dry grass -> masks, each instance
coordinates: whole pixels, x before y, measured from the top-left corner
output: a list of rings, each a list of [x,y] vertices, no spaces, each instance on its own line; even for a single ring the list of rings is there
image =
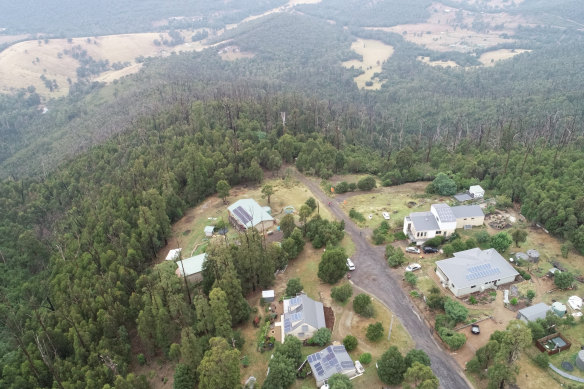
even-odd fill
[[[478,60],[485,66],[494,66],[496,62],[514,57],[516,55],[527,52],[531,52],[531,50],[525,50],[521,49],[517,50],[505,49],[500,49],[498,50],[490,51],[482,54]]]
[[[253,58],[256,54],[249,52],[244,52],[240,51],[239,47],[235,46],[227,46],[219,51],[219,54],[222,59],[228,61],[234,61],[238,59],[249,58]]]
[[[383,63],[395,52],[393,47],[377,40],[363,39],[358,39],[351,44],[351,49],[362,56],[362,61],[356,60],[347,61],[342,63],[344,67],[349,68],[362,69],[364,73],[354,78],[359,88],[363,89],[376,90],[380,89],[382,82],[374,76],[375,74],[381,72]],[[369,81],[374,83],[370,86],[365,85]]]
[[[417,59],[418,60],[422,62],[431,66],[448,67],[458,67],[459,65],[455,62],[451,60],[445,61],[447,60],[434,61],[430,61],[430,57],[418,56]]]

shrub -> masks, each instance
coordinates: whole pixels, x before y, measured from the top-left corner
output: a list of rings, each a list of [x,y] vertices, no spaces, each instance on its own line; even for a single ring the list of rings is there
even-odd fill
[[[549,363],[549,358],[548,354],[544,352],[539,354],[535,357],[534,361],[539,368],[545,369],[548,367]]]
[[[383,326],[381,322],[377,322],[374,324],[370,324],[367,328],[366,335],[367,339],[373,342],[380,340],[383,336],[384,330]]]
[[[413,291],[410,291],[410,296],[414,298],[416,298],[420,297],[419,293],[415,290],[411,290]]]
[[[142,366],[146,364],[146,359],[144,355],[144,354],[141,353],[136,356],[138,357],[136,357],[139,364],[140,365]]]
[[[303,290],[303,286],[301,283],[299,278],[291,278],[287,283],[286,291],[285,292],[287,296],[294,296],[301,292]]]
[[[439,247],[444,242],[445,238],[442,236],[435,236],[435,237],[428,240],[425,243],[426,246],[435,247]]]
[[[343,344],[345,347],[347,351],[352,351],[357,347],[358,343],[358,341],[356,337],[351,335],[347,335],[343,340]]]
[[[361,213],[357,211],[353,208],[351,208],[349,212],[349,216],[353,219],[357,221],[363,222],[365,221],[365,217]]]
[[[456,324],[457,323],[448,316],[449,315],[443,314],[437,314],[435,318],[435,330],[437,331],[441,329],[441,328],[445,328],[452,329]]]
[[[333,284],[343,278],[347,271],[346,259],[347,257],[344,249],[340,247],[336,247],[328,250],[322,255],[322,258],[318,268],[318,277],[326,283]]]
[[[408,353],[405,358],[405,362],[407,367],[411,367],[414,363],[414,362],[418,362],[426,366],[430,366],[431,362],[429,357],[423,350],[419,349],[413,349],[408,352]]]
[[[363,293],[356,296],[353,301],[353,308],[355,312],[364,317],[371,317],[374,315],[374,311],[371,299],[369,295]]]
[[[349,192],[349,184],[345,181],[339,183],[333,188],[335,189],[335,193],[339,194],[346,193],[348,190]]]
[[[406,370],[406,366],[403,357],[396,346],[391,346],[381,357],[377,363],[378,368],[377,371],[379,377],[382,382],[389,385],[399,385],[403,380],[403,376]]]
[[[529,280],[531,279],[531,275],[525,271],[521,269],[518,268],[516,269],[523,279],[524,278],[525,280]]]
[[[331,331],[327,328],[319,328],[314,334],[310,340],[309,343],[318,345],[322,347],[323,346],[329,343],[331,339]]]
[[[466,341],[466,337],[464,334],[456,332],[450,329],[444,327],[437,330],[440,337],[449,347],[453,351],[460,349],[464,345]]]
[[[390,244],[386,246],[385,253],[386,258],[389,266],[392,267],[396,267],[400,266],[405,263],[405,256],[403,252],[400,248],[395,248]]]
[[[347,283],[337,287],[333,287],[331,291],[331,297],[337,301],[343,303],[347,301],[352,295],[353,289],[352,291],[352,286]]]
[[[485,230],[481,230],[476,233],[475,236],[476,241],[480,244],[487,243],[490,239],[490,237],[489,233]]]
[[[452,245],[450,244],[445,244],[442,249],[444,254],[448,257],[451,257],[455,251]]]
[[[449,298],[446,298],[444,305],[445,313],[453,320],[457,323],[465,321],[468,315],[468,311],[463,305],[456,301]]]
[[[499,195],[501,196],[496,196],[496,207],[499,209],[504,209],[509,208],[513,206],[513,204],[509,196],[503,195]]]
[[[533,290],[528,290],[526,293],[526,298],[530,301],[531,301],[535,298],[536,294],[537,293]]]
[[[374,177],[370,176],[368,176],[358,181],[357,186],[360,190],[365,191],[370,190],[376,187],[376,181]]]
[[[400,231],[394,234],[395,241],[396,240],[403,240],[407,239],[407,236],[402,232],[404,231]]]
[[[563,272],[559,273],[555,273],[554,276],[554,284],[559,288],[563,289],[567,289],[571,287],[574,281],[574,276],[572,273],[568,272]]]
[[[510,299],[510,303],[511,305],[516,306],[518,303],[518,299],[514,297]]]
[[[360,355],[359,360],[362,364],[366,364],[365,365],[370,363],[372,359],[372,357],[370,353],[364,353]]]
[[[511,237],[508,233],[504,232],[499,232],[491,237],[490,239],[490,243],[491,247],[498,251],[499,253],[503,253],[504,252],[509,248],[512,243],[513,242]]]
[[[432,185],[430,190],[438,194],[445,196],[450,196],[455,194],[457,187],[455,181],[453,180],[444,173],[438,173],[431,185]]]
[[[441,310],[444,309],[444,305],[445,297],[441,294],[439,289],[435,287],[433,287],[430,292],[430,293],[426,298],[426,302],[429,307],[434,310],[439,309],[437,310]]]
[[[408,284],[410,284],[411,287],[415,287],[417,283],[417,276],[412,272],[406,272],[405,275],[405,279]]]
[[[250,363],[249,358],[246,354],[242,359],[242,366],[244,367],[248,367]]]
[[[306,200],[305,204],[313,211],[317,208],[317,204],[314,198],[312,197],[310,197],[310,198]]]
[[[469,299],[469,303],[473,305],[476,305],[478,302],[476,298],[474,297],[476,296],[471,296]]]

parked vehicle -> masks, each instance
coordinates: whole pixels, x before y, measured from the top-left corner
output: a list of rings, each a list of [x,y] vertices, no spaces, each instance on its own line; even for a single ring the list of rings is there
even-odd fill
[[[355,270],[355,266],[351,259],[349,258],[348,257],[346,262],[348,269],[352,271]]]
[[[409,253],[421,254],[420,253],[420,249],[416,247],[412,246],[408,246],[405,251]]]
[[[387,212],[383,212],[382,215],[385,220],[390,220],[390,214]]]
[[[471,330],[472,334],[478,335],[479,333],[480,335],[480,328],[478,324],[472,324],[471,326]]]
[[[412,272],[421,269],[421,265],[417,263],[413,263],[413,264],[408,265],[405,270],[407,272]]]
[[[436,248],[428,246],[424,247],[423,246],[423,251],[425,254],[436,253],[440,251]]]

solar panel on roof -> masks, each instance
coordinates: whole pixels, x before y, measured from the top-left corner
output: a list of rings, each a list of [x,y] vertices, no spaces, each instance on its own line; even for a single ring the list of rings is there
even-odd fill
[[[340,365],[336,365],[336,369],[338,373],[342,372],[343,369],[342,369]]]
[[[317,355],[316,353],[317,360],[321,360],[321,355],[319,352]]]
[[[341,362],[342,369],[349,369],[354,367],[354,363],[351,361],[345,361]]]
[[[245,209],[240,206],[236,208],[235,211],[238,211],[238,215],[242,221],[246,224],[252,220],[253,219]]]
[[[336,352],[341,352],[345,351],[345,347],[343,346],[333,346],[333,351]]]

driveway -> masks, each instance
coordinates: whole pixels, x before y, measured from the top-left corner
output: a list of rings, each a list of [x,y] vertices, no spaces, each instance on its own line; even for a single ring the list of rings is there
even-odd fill
[[[336,218],[345,222],[345,231],[351,238],[355,244],[356,252],[352,257],[357,269],[351,273],[351,280],[358,286],[385,304],[400,320],[414,341],[417,348],[424,350],[430,357],[434,374],[440,379],[440,388],[451,389],[457,389],[472,388],[464,376],[458,365],[450,355],[449,351],[442,349],[433,338],[431,330],[424,323],[418,311],[400,286],[402,275],[392,271],[388,266],[384,257],[385,246],[374,246],[369,243],[366,236],[368,232],[362,231],[340,208],[338,202],[327,197],[316,183],[299,173],[297,178],[304,183],[313,193],[323,206],[328,206],[331,212]],[[331,202],[330,206],[326,205]]]

